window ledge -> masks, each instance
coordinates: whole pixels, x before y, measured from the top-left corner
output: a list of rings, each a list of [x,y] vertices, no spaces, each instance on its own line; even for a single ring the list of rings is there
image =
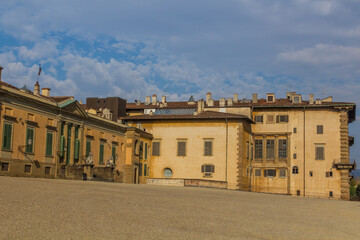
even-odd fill
[[[8,152],[13,152],[13,150],[11,149],[3,149],[2,147],[1,151]]]
[[[10,121],[16,121],[17,119],[18,118],[8,115],[3,115],[3,118]]]
[[[36,155],[32,152],[24,152],[24,154],[29,155]]]

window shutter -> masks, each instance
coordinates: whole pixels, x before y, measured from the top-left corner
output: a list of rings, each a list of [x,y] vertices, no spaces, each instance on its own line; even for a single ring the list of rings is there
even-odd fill
[[[264,170],[264,177],[267,177],[267,170]]]
[[[280,115],[277,115],[276,118],[276,123],[279,123],[280,121]]]
[[[160,142],[153,142],[153,146],[151,147],[153,147],[152,154],[154,156],[160,156]]]
[[[74,159],[79,159],[79,154],[80,144],[80,140],[78,139],[75,140],[74,155]]]
[[[211,172],[214,173],[215,166],[213,165],[211,165]]]
[[[147,152],[148,148],[147,150],[148,147],[146,142],[145,144],[144,155],[144,159],[147,159]]]
[[[61,136],[60,147],[60,157],[63,157],[64,155],[65,140],[65,136]]]
[[[178,156],[185,156],[186,150],[186,142],[178,142]]]
[[[26,131],[26,141],[25,146],[26,144],[25,152],[30,153],[34,152],[33,151],[33,140],[34,130],[30,128],[27,128]],[[28,140],[31,140],[31,144],[27,143],[30,141]]]
[[[104,144],[100,144],[99,159],[99,164],[102,164],[104,160]]]
[[[3,146],[1,146],[5,149],[6,149],[10,150],[11,148],[12,129],[12,125],[10,124],[4,123],[3,138]]]
[[[139,172],[139,176],[142,176],[142,163],[139,163],[139,170],[138,168]]]
[[[91,142],[90,141],[86,141],[86,157],[88,157],[90,152],[91,152]]]
[[[211,156],[212,154],[212,142],[210,141],[205,141],[205,151],[204,155],[207,156]]]
[[[115,164],[116,152],[116,147],[114,146],[112,146],[112,157]]]
[[[52,151],[53,133],[49,132],[47,132],[46,143],[46,155],[48,156],[52,156]]]
[[[144,176],[147,176],[147,164],[144,164]]]
[[[201,165],[201,172],[204,173],[205,171],[205,165]]]

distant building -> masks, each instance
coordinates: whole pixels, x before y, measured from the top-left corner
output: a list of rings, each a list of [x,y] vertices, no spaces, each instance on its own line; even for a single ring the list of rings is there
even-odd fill
[[[99,115],[105,118],[109,119],[113,121],[117,121],[118,118],[126,115],[126,100],[123,99],[118,97],[97,98],[93,97],[95,98],[87,98],[86,100],[86,104],[83,104],[84,108],[89,111],[93,113],[95,111],[97,115]]]
[[[349,160],[349,148],[355,140],[348,133],[348,124],[355,120],[355,103],[333,102],[331,97],[320,100],[311,95],[306,102],[299,93],[289,92],[285,98],[277,99],[273,93],[266,94],[266,98],[258,99],[257,94],[253,94],[252,99],[239,99],[236,93],[233,98],[213,100],[209,92],[205,101],[167,102],[164,96],[160,102],[156,97],[146,97],[145,102],[127,103],[127,112],[129,116],[120,118],[130,125],[142,128],[153,134],[152,151],[149,183],[213,186],[252,191],[340,199],[349,199],[349,188],[350,172],[356,166]]]

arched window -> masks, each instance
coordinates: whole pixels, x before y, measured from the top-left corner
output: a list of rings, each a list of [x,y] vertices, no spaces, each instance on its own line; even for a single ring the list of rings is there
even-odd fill
[[[135,140],[134,149],[134,153],[135,155],[139,155],[139,141],[137,140]]]
[[[292,171],[293,174],[298,174],[298,167],[297,166],[293,166]]]
[[[165,168],[164,171],[164,176],[168,178],[170,178],[172,175],[173,174],[171,169],[169,168]]]

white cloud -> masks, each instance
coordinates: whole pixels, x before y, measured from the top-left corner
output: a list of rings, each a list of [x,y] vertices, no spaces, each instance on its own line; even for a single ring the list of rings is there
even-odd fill
[[[58,54],[57,43],[58,45],[57,41],[51,40],[46,40],[44,41],[37,42],[31,49],[29,49],[25,46],[21,46],[17,48],[18,52],[20,58],[24,60],[37,60],[52,57],[56,57]]]

